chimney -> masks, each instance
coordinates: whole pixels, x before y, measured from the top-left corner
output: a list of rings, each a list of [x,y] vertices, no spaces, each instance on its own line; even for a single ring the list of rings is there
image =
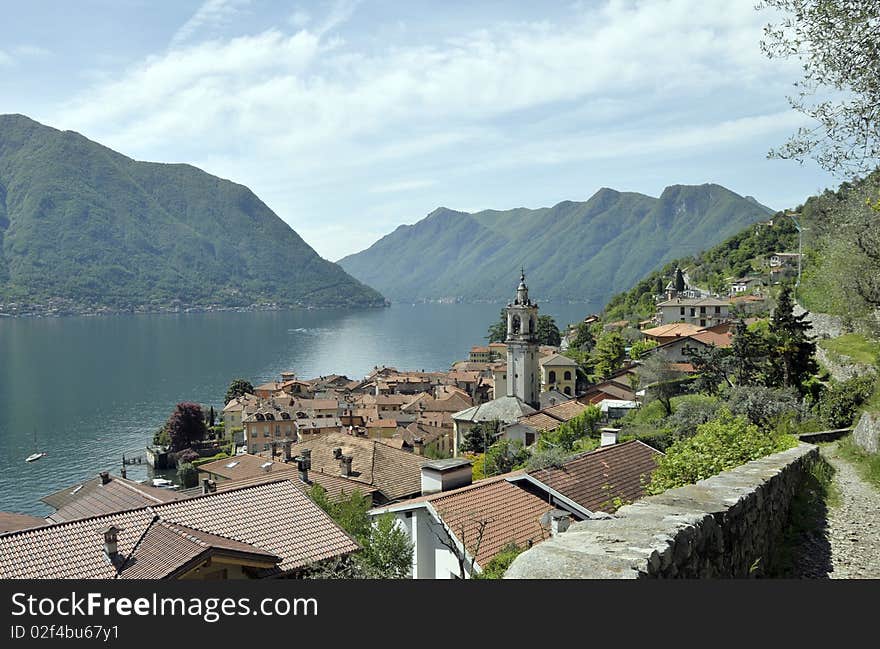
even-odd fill
[[[419,437],[413,437],[413,446],[414,454],[422,456],[424,451],[424,442],[423,438]]]
[[[353,456],[349,455],[341,455],[339,459],[340,460],[341,476],[344,477],[350,477],[352,470],[352,466]]]
[[[425,463],[421,468],[421,485],[422,495],[428,495],[470,485],[473,478],[473,468],[472,461],[464,458],[451,458],[440,460],[436,460]]]
[[[307,484],[309,483],[308,472],[311,467],[311,449],[301,449],[301,455],[296,458],[297,466],[301,480]]]
[[[277,442],[273,440],[270,444],[270,455],[269,459],[274,461],[277,450]]]
[[[112,525],[103,532],[104,544],[104,551],[108,559],[112,562],[118,557],[118,536],[119,528]]]
[[[216,483],[212,480],[205,478],[202,483],[202,493],[205,494],[216,492]]]
[[[283,449],[283,460],[286,464],[292,460],[291,453],[292,440],[286,440],[282,443]]]
[[[335,459],[339,459],[342,455],[342,449],[339,447],[337,447],[333,449],[333,458]]]
[[[612,428],[601,428],[601,437],[600,446],[603,447],[618,444],[620,429]]]
[[[110,481],[110,476],[109,472],[105,471],[103,471],[99,473],[99,474],[102,486],[103,485],[107,485]]]
[[[550,531],[552,536],[556,536],[567,531],[570,524],[570,520],[569,513],[563,510],[555,509],[550,512]]]

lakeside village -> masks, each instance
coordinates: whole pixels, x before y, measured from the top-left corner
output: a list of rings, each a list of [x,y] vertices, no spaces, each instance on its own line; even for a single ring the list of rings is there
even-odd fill
[[[162,488],[163,481],[139,483],[107,471],[42,498],[54,511],[46,519],[0,512],[0,578],[119,578],[196,579],[283,577],[363,577],[464,578],[500,576],[518,553],[565,532],[571,523],[611,515],[618,508],[646,496],[665,444],[630,434],[618,424],[653,402],[668,404],[706,370],[705,359],[715,350],[731,348],[736,330],[767,311],[766,294],[773,282],[758,277],[734,278],[724,299],[689,284],[687,273],[677,269],[662,295],[655,295],[656,315],[635,328],[628,321],[606,322],[592,314],[560,335],[553,325],[547,341],[547,321],[530,295],[524,273],[494,332],[505,339],[472,348],[468,357],[445,372],[406,371],[381,366],[359,381],[335,374],[304,380],[291,371],[268,383],[252,387],[246,380],[234,380],[217,421],[196,404],[180,403],[147,455],[156,467],[178,466],[179,487]],[[797,255],[775,254],[768,260],[772,277],[795,270]],[[590,349],[594,371],[587,373],[577,358]]]

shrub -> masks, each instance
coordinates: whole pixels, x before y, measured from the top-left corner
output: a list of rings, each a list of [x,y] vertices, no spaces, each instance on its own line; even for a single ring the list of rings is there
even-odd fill
[[[473,579],[501,579],[515,558],[526,549],[519,546],[515,543],[511,542],[500,550],[487,564],[482,570],[482,572],[474,574]]]
[[[776,419],[789,413],[797,413],[800,418],[804,410],[799,392],[793,388],[775,388],[759,386],[736,386],[729,389],[726,395],[728,407],[733,414],[745,416],[753,424],[759,426],[768,426]]]
[[[648,488],[649,493],[655,494],[673,488],[693,483],[763,456],[794,447],[798,442],[793,436],[779,433],[775,430],[763,432],[743,416],[735,416],[725,408],[720,411],[717,419],[698,426],[695,436],[676,441],[659,461]]]
[[[868,401],[875,389],[876,379],[873,375],[857,376],[841,382],[835,382],[824,391],[819,400],[816,407],[817,413],[823,422],[831,428],[845,428],[852,425],[858,413],[859,407]]]
[[[193,464],[200,459],[199,453],[190,448],[188,448],[177,454],[177,461],[178,465],[185,464]]]
[[[191,463],[184,463],[179,465],[177,473],[178,482],[185,488],[190,488],[198,485],[198,469]]]
[[[197,467],[210,462],[217,460],[226,458],[231,456],[227,452],[223,451],[209,457],[200,457],[192,460],[192,464]],[[185,454],[187,451],[184,451]]]

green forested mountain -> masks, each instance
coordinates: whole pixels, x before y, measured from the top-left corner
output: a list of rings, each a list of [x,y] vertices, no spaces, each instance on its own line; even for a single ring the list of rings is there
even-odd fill
[[[565,201],[550,208],[500,211],[488,210],[472,214],[439,208],[416,224],[401,226],[366,250],[340,260],[339,264],[354,276],[395,300],[412,300],[454,298],[470,301],[507,299],[522,264],[525,268],[533,294],[544,300],[573,300],[599,303],[631,285],[653,269],[674,258],[709,247],[771,213],[770,209],[715,184],[695,186],[672,186],[665,189],[659,198],[602,188],[586,202]]]
[[[151,309],[172,306],[246,306],[256,303],[320,306],[343,305],[372,306],[384,304],[380,294],[349,276],[342,268],[323,259],[247,188],[184,164],[160,164],[135,161],[72,132],[61,132],[20,115],[0,115],[0,302],[60,302],[74,308]]]

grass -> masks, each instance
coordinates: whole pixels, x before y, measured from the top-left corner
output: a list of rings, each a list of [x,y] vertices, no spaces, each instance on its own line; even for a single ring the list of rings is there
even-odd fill
[[[824,349],[835,354],[848,357],[858,363],[868,365],[877,365],[880,361],[880,342],[869,339],[862,335],[852,333],[831,339],[821,340],[818,344]]]
[[[878,489],[880,489],[880,453],[876,454],[867,453],[855,444],[850,434],[838,443],[837,451],[840,456],[854,466],[856,470],[863,479]]]

